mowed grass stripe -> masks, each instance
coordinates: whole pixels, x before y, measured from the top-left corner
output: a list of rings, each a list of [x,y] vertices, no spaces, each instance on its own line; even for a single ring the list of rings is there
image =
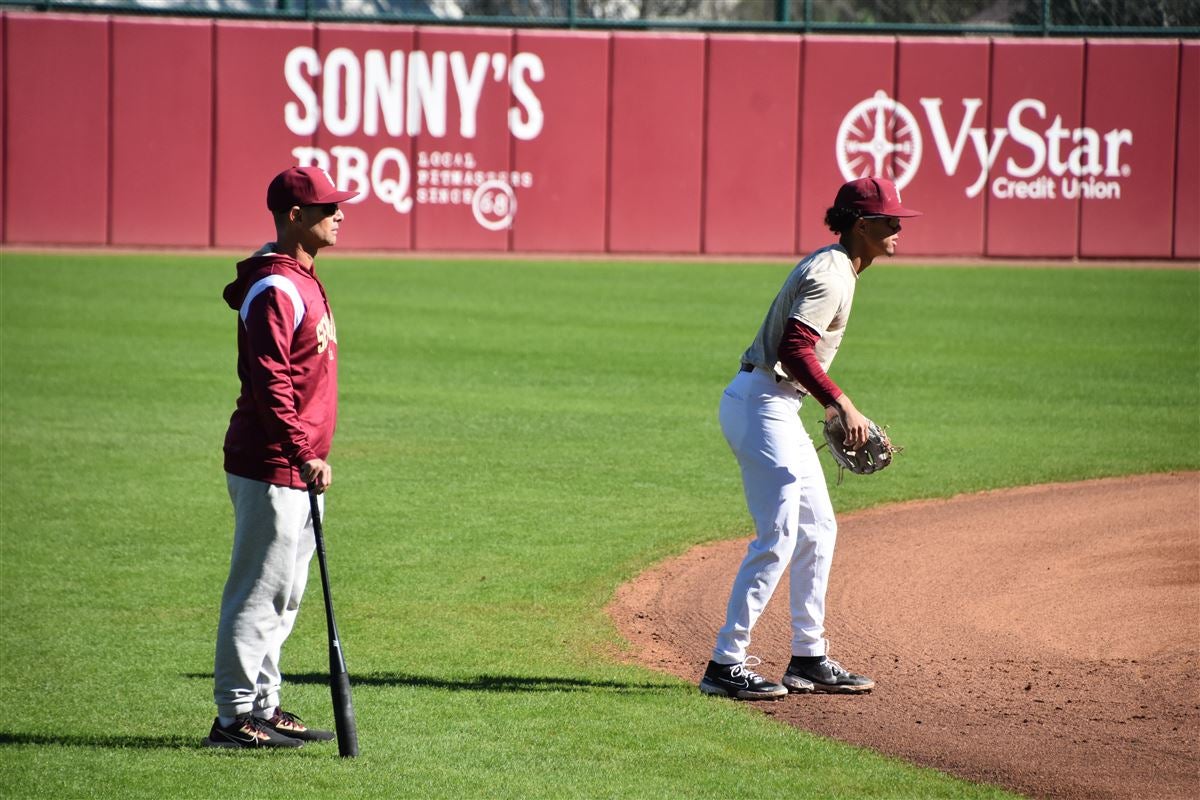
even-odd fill
[[[250,785],[350,797],[644,797],[648,796],[989,797],[999,793],[784,728],[741,706],[700,697],[691,685],[613,661],[620,644],[602,609],[615,587],[653,562],[697,542],[748,533],[736,470],[716,425],[716,400],[790,265],[320,259],[338,323],[342,393],[326,530],[341,630],[354,683],[363,756],[351,764],[316,746],[283,757],[212,753],[195,747],[210,721],[212,639],[231,535],[219,446],[235,395],[234,314],[219,300],[232,260],[218,257],[4,253],[0,258],[0,588],[4,621],[0,787],[10,797],[221,797]],[[1200,379],[1200,278],[1188,271],[889,268],[883,264],[863,275],[847,342],[833,375],[907,449],[896,469],[834,489],[839,510],[1008,485],[1197,467]],[[284,654],[288,705],[312,721],[328,721],[325,639],[314,567],[306,608]]]

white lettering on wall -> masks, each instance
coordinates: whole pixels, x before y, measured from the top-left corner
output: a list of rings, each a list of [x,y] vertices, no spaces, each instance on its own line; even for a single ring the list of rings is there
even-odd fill
[[[385,54],[379,50],[368,50],[364,57],[363,133],[373,136],[378,134],[380,115],[388,135],[398,137],[404,134],[405,56],[401,51],[392,51],[385,61]]]
[[[372,190],[379,199],[390,205],[399,213],[407,213],[411,210],[413,201],[410,195],[411,171],[406,153],[391,147],[379,150],[372,164],[371,173],[371,182]],[[396,177],[391,177],[393,164]]]
[[[334,48],[325,59],[322,105],[326,129],[335,136],[344,137],[354,133],[360,128],[362,101],[362,75],[360,63],[353,51],[345,48]]]
[[[1104,173],[1106,177],[1126,176],[1130,174],[1130,168],[1126,165],[1121,165],[1119,158],[1119,151],[1122,144],[1133,145],[1133,135],[1130,129],[1112,129],[1105,134],[1104,138],[1107,146],[1106,153],[1106,164]]]
[[[323,58],[311,47],[294,47],[284,60],[284,80],[293,97],[284,106],[284,122],[291,134],[310,138],[322,128],[336,138],[384,135],[393,139],[417,136],[440,138],[447,136],[448,109],[458,106],[458,136],[470,140],[480,135],[479,109],[489,91],[509,105],[505,117],[511,135],[522,140],[534,140],[542,131],[545,115],[533,85],[545,79],[544,62],[534,53],[478,53],[469,58],[464,52],[367,50],[361,57],[349,48],[333,48]],[[290,151],[298,165],[319,167],[335,174],[337,188],[358,193],[349,203],[359,203],[372,196],[404,215],[417,203],[466,206],[482,226],[496,231],[510,226],[516,207],[515,189],[533,186],[532,173],[509,170],[490,171],[479,168],[473,153],[448,150],[416,152],[419,169],[415,176],[406,147],[388,144],[371,153],[359,146],[336,145],[325,148],[301,144]]]
[[[525,111],[525,118],[522,119],[521,108],[511,107],[508,113],[509,127],[515,137],[522,140],[531,140],[536,138],[542,130],[544,119],[543,109],[539,100],[528,82],[541,82],[545,76],[543,61],[537,56],[529,53],[517,53],[513,58],[510,73],[510,80],[514,97]]]
[[[311,48],[296,48],[289,52],[285,58],[284,69],[285,80],[289,88],[296,97],[297,102],[288,102],[285,106],[285,124],[292,133],[302,136],[312,135],[317,129],[320,117],[317,96],[308,79],[320,74],[320,60]]]
[[[441,52],[432,53],[432,60],[423,52],[418,51],[410,54],[408,89],[408,102],[407,131],[410,137],[422,133],[421,118],[425,118],[425,129],[429,135],[437,137],[446,136],[447,53]]]
[[[482,95],[484,83],[486,79],[490,60],[487,53],[478,53],[469,72],[467,71],[465,55],[458,51],[450,53],[449,58],[456,93],[459,99],[460,117],[460,134],[465,138],[474,138],[476,134],[476,118],[479,101]]]
[[[1006,161],[1006,168],[1009,174],[1019,178],[1028,178],[1040,172],[1045,164],[1046,154],[1046,143],[1041,135],[1023,125],[1021,121],[1021,114],[1028,108],[1033,109],[1041,119],[1045,117],[1045,105],[1036,99],[1025,99],[1013,105],[1008,114],[1007,123],[1009,133],[1013,141],[1030,149],[1030,163],[1026,166],[1018,166],[1016,159],[1010,156]]]
[[[1062,196],[1070,198],[1105,199],[1120,197],[1120,184],[1116,182],[1098,182],[1093,179],[1102,174],[1107,178],[1128,177],[1131,167],[1122,161],[1122,147],[1134,145],[1131,129],[1115,128],[1103,134],[1090,127],[1069,128],[1064,125],[1062,115],[1056,115],[1047,122],[1049,113],[1045,103],[1035,98],[1024,98],[1014,103],[1007,113],[1004,126],[989,130],[973,124],[984,102],[979,98],[962,98],[964,116],[952,142],[942,112],[943,98],[920,98],[940,160],[947,175],[954,176],[963,162],[967,141],[971,141],[979,170],[976,180],[964,190],[967,197],[977,197],[987,183],[1003,143],[1010,139],[1022,150],[1004,160],[1005,175],[996,177],[991,183],[993,196],[1005,199],[1057,199],[1055,177]]]
[[[470,59],[462,52],[391,51],[367,50],[361,58],[349,48],[334,48],[322,59],[312,47],[296,47],[286,55],[283,75],[293,98],[284,105],[285,126],[296,136],[311,136],[322,126],[332,135],[342,137],[360,132],[374,136],[385,130],[389,136],[446,136],[449,103],[456,102],[459,112],[459,135],[469,139],[478,136],[478,111],[484,95],[488,92],[501,92],[505,102],[513,101],[507,113],[508,127],[515,137],[528,141],[540,135],[544,120],[543,109],[532,85],[543,80],[546,74],[540,57],[532,53],[516,53],[510,61],[506,53],[479,53]],[[321,89],[319,96],[315,87],[319,77]]]

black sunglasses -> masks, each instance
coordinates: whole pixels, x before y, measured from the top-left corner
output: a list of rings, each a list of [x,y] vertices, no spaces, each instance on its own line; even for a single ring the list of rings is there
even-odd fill
[[[331,216],[337,213],[339,207],[339,203],[327,203],[323,204],[310,204],[302,207],[304,208],[319,209],[323,216]]]
[[[886,225],[893,230],[899,230],[902,224],[899,218],[888,215],[863,215],[860,219],[871,220],[884,220]]]

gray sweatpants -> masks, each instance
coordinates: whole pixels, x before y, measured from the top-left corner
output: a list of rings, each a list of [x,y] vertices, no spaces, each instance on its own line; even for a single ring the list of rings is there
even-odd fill
[[[315,546],[308,492],[226,474],[235,516],[235,528],[230,570],[222,597],[214,666],[214,696],[219,716],[232,717],[242,713],[269,711],[280,704],[281,673],[278,665],[282,646],[292,629],[307,581],[309,566]],[[319,499],[323,514],[323,495]]]

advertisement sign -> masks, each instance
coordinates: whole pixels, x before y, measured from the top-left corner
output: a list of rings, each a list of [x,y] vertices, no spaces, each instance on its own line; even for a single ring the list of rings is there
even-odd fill
[[[534,106],[534,55],[512,53],[512,32],[488,30],[420,30],[409,68],[408,135],[414,138],[413,188],[415,248],[426,250],[508,250],[509,229],[519,211],[518,190],[533,187],[533,175],[517,173],[511,168],[511,136],[536,137],[543,121]]]
[[[536,140],[544,123],[544,112],[535,89],[546,73],[538,54],[512,51],[511,31],[461,29],[423,29],[357,26],[323,26],[318,30],[316,47],[300,43],[283,54],[282,73],[288,98],[283,105],[283,122],[292,141],[291,154],[297,164],[323,167],[334,176],[339,188],[361,193],[345,209],[356,237],[347,237],[347,247],[371,249],[506,250],[519,204],[518,193],[533,186],[533,172],[512,168],[512,140]]]
[[[1200,43],[1179,40],[866,37],[620,32],[184,19],[2,12],[3,104],[0,233],[5,243],[256,248],[273,235],[264,195],[270,178],[290,164],[319,166],[358,197],[346,203],[341,248],[373,251],[796,255],[832,241],[822,217],[841,182],[869,175],[889,176],[924,217],[905,225],[899,250],[903,256],[1182,259],[1200,256]]]
[[[286,128],[296,141],[290,155],[295,164],[321,167],[334,176],[340,189],[358,191],[359,195],[344,204],[345,219],[339,249],[404,250],[412,249],[414,170],[413,138],[407,134],[407,75],[415,45],[415,30],[406,26],[318,26],[315,47],[300,45],[288,51],[280,72],[291,96],[282,108]]]

